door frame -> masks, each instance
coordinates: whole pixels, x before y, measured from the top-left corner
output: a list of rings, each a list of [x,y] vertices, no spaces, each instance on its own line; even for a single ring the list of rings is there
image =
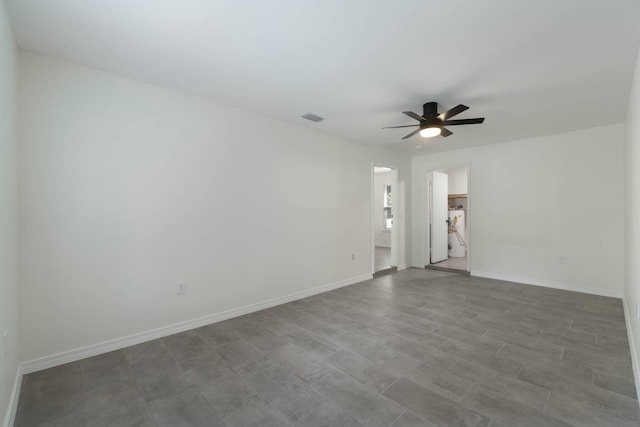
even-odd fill
[[[399,241],[398,224],[399,224],[398,217],[399,200],[400,192],[398,186],[398,168],[393,165],[372,161],[370,168],[370,177],[371,181],[370,188],[370,225],[370,240],[371,274],[375,274],[375,235],[376,231],[375,216],[375,185],[374,178],[375,174],[374,167],[385,167],[391,169],[391,176],[392,194],[395,193],[394,199],[392,199],[391,211],[394,221],[391,231],[391,266],[398,267],[398,245]]]
[[[467,168],[467,211],[465,217],[465,238],[467,245],[467,264],[466,271],[470,273],[471,258],[473,254],[471,242],[471,222],[469,218],[471,218],[471,194],[472,190],[471,181],[471,177],[472,171],[470,162],[462,162],[464,163],[443,164],[436,166],[430,166],[426,172],[427,190],[426,219],[427,224],[425,231],[425,266],[431,265],[431,237],[430,232],[432,215],[431,211],[432,203],[432,189],[431,182],[432,172],[457,168]]]

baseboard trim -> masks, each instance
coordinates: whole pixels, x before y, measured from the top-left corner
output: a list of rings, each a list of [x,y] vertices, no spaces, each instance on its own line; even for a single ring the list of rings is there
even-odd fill
[[[407,270],[405,269],[409,268],[407,266],[407,264],[402,264],[397,267],[397,271]]]
[[[17,413],[18,403],[22,383],[23,371],[23,365],[21,362],[18,366],[15,377],[13,386],[7,408],[7,410],[3,424],[4,427],[13,427]]]
[[[372,279],[372,274],[367,274],[324,285],[310,289],[229,310],[185,321],[111,340],[27,361],[22,363],[22,374],[26,374],[87,358],[112,351],[193,329],[203,326],[265,309],[361,282]]]
[[[622,300],[626,327],[630,350],[632,362],[632,367],[634,378],[634,383],[636,387],[636,391],[638,396],[640,396],[640,384],[639,380],[640,376],[638,370],[639,369],[638,360],[633,332],[631,328],[631,316],[629,313],[626,300],[623,295]]]
[[[563,283],[528,278],[481,271],[472,271],[469,275],[477,277],[493,279],[543,287],[558,289],[583,293],[608,297],[622,299],[623,295],[621,291],[613,291],[590,288],[578,287]]]

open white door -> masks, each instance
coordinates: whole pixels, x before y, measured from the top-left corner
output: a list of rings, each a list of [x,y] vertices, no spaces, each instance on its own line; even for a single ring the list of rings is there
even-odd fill
[[[432,174],[431,199],[431,248],[430,263],[436,263],[448,259],[448,174],[433,171]]]

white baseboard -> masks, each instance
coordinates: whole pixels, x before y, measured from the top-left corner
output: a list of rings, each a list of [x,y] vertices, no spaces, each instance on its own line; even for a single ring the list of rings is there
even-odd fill
[[[18,400],[20,395],[22,380],[23,375],[22,364],[19,364],[17,370],[10,398],[8,403],[7,410],[3,424],[4,427],[13,427],[17,413],[18,404]]]
[[[628,310],[626,299],[623,296],[622,300],[624,311],[627,334],[629,343],[632,362],[632,368],[634,376],[634,381],[636,388],[637,395],[640,396],[640,384],[639,380],[640,376],[638,370],[640,367],[638,364],[638,358],[635,344],[634,335],[631,326],[631,316]]]
[[[622,291],[614,291],[592,288],[579,287],[568,284],[542,280],[520,277],[489,272],[473,271],[469,274],[473,276],[512,282],[524,284],[551,288],[571,291],[596,295],[622,299],[623,295]]]
[[[80,348],[74,349],[28,361],[22,363],[22,374],[26,374],[101,354],[159,338],[186,331],[217,322],[240,316],[311,296],[336,289],[367,280],[372,279],[372,274],[367,274],[302,291],[233,309],[150,330]]]
[[[402,264],[397,267],[398,272],[399,271],[406,270],[408,268],[407,265],[408,264]]]

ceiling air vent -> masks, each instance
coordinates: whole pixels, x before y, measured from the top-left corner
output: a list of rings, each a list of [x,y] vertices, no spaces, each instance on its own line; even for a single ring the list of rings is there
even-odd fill
[[[303,115],[302,116],[302,117],[308,120],[310,120],[314,122],[319,122],[323,120],[324,120],[324,118],[319,116],[312,113],[307,113]]]

